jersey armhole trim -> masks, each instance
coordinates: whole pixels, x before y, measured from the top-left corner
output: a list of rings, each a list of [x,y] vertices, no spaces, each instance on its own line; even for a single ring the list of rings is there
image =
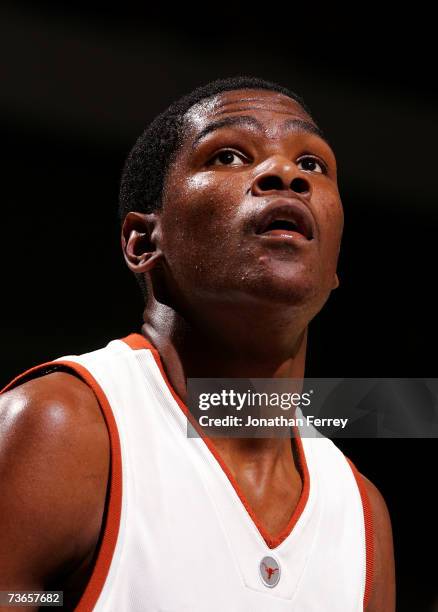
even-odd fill
[[[346,457],[348,463],[349,463],[358,487],[362,503],[364,520],[365,534],[366,558],[366,574],[363,606],[365,611],[369,602],[372,590],[374,577],[374,530],[371,506],[363,477],[350,459]]]
[[[122,470],[120,442],[116,422],[108,400],[100,385],[85,367],[73,361],[60,359],[35,366],[19,375],[0,391],[1,394],[15,387],[20,383],[25,381],[40,373],[49,373],[60,369],[73,371],[76,375],[92,389],[98,401],[109,434],[110,444],[110,463],[108,495],[108,503],[104,516],[99,546],[96,559],[92,573],[83,593],[76,607],[74,612],[90,612],[94,607],[103,589],[111,564],[119,532],[121,513],[122,491]]]

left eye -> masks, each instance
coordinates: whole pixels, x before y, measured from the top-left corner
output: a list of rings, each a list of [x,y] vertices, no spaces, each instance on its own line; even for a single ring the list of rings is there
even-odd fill
[[[305,171],[321,173],[325,173],[325,168],[322,163],[321,163],[316,159],[312,157],[306,157],[299,160],[298,165],[302,163],[302,169]]]
[[[228,165],[230,166],[243,165],[243,161],[239,155],[234,151],[230,149],[226,149],[221,151],[214,156],[210,161],[210,165]],[[234,161],[233,160],[237,160],[238,162]]]

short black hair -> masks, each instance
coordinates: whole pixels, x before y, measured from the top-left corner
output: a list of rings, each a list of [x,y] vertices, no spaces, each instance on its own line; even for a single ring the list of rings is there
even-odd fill
[[[153,120],[137,140],[126,160],[121,178],[119,201],[119,216],[122,223],[126,215],[131,211],[149,213],[161,208],[164,183],[168,169],[176,157],[179,148],[183,141],[184,116],[192,107],[204,99],[211,97],[226,91],[245,89],[263,89],[281,93],[297,102],[311,116],[310,112],[301,97],[286,87],[260,78],[247,76],[238,76],[222,79],[218,79],[198,87],[174,102]],[[146,289],[143,276],[136,275],[144,295]]]

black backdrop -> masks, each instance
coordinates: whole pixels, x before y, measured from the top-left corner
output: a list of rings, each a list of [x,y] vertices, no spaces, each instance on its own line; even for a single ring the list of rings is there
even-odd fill
[[[172,100],[197,85],[219,77],[248,74],[279,81],[302,95],[332,142],[338,158],[340,187],[346,220],[340,268],[341,285],[311,326],[307,371],[310,376],[403,377],[437,376],[434,354],[436,336],[434,287],[438,220],[436,197],[437,118],[432,34],[425,12],[387,15],[371,4],[333,13],[333,6],[313,4],[298,6],[209,5],[161,9],[125,4],[116,10],[97,3],[76,2],[74,8],[59,7],[59,3],[18,1],[0,6],[2,170],[1,270],[2,274],[1,384],[29,366],[61,355],[88,351],[140,327],[142,302],[135,282],[125,268],[120,251],[116,206],[119,176],[126,154],[145,125]],[[398,611],[433,612],[436,593],[433,553],[436,548],[435,509],[433,499],[436,440],[348,440],[338,444],[383,493],[393,520],[398,583]]]

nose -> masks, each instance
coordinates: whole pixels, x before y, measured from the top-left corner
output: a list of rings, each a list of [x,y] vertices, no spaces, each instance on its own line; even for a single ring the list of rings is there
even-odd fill
[[[254,179],[251,189],[253,195],[258,196],[263,196],[268,195],[272,192],[285,191],[300,194],[306,196],[310,196],[311,192],[311,184],[307,179],[299,175],[301,173],[291,161],[279,156],[272,159],[272,162],[268,168]]]

